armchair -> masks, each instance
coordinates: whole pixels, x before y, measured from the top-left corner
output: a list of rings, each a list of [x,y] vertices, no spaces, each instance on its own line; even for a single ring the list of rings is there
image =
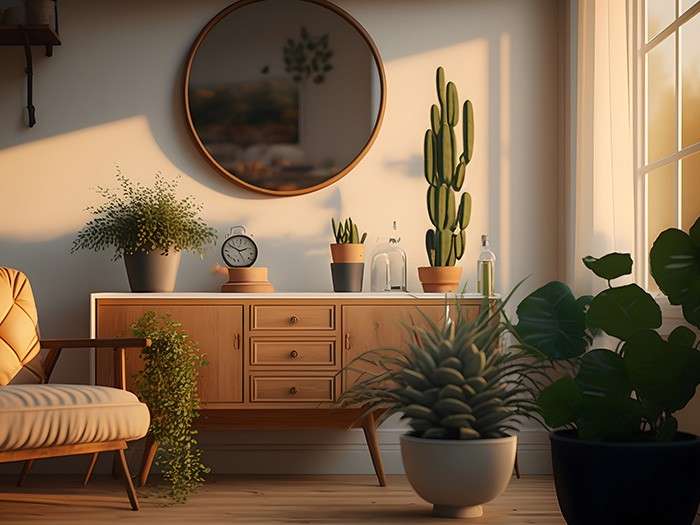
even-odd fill
[[[30,285],[25,275],[17,270],[0,267],[0,463],[24,461],[19,484],[26,478],[35,460],[53,457],[89,454],[90,460],[84,483],[90,480],[99,452],[114,452],[114,468],[121,471],[132,510],[138,510],[139,504],[124,453],[128,442],[145,437],[150,423],[148,408],[126,389],[125,349],[149,346],[150,340],[137,338],[119,339],[91,339],[39,340],[36,309]],[[115,361],[115,388],[100,386],[47,384],[63,349],[76,349],[80,348],[112,349]]]

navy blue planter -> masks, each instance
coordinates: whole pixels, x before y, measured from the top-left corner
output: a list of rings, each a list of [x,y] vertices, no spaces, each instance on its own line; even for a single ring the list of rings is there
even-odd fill
[[[700,500],[700,438],[689,434],[679,432],[674,442],[624,443],[592,442],[577,439],[574,431],[559,431],[550,434],[551,450],[555,484],[560,508],[568,525],[638,525],[646,523],[660,525],[691,525],[695,518]]]

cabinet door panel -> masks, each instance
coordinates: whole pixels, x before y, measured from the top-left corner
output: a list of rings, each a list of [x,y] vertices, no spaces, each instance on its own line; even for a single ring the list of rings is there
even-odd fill
[[[444,305],[427,305],[421,306],[395,305],[382,305],[368,306],[343,306],[343,368],[350,364],[351,370],[345,372],[343,389],[346,389],[355,382],[363,371],[372,371],[368,364],[358,362],[352,363],[357,357],[370,350],[385,348],[406,349],[409,333],[406,327],[411,325],[427,326],[426,317],[437,324],[443,324],[447,309]],[[466,315],[471,318],[478,314],[479,305],[467,305],[466,310]]]
[[[186,305],[175,306],[159,305],[98,305],[97,328],[97,337],[123,337],[132,335],[131,327],[145,312],[152,310],[160,314],[166,314],[183,324],[183,328],[198,345],[208,364],[200,370],[199,381],[199,393],[202,404],[243,402],[243,351],[242,346],[243,306],[228,305],[220,306]],[[96,363],[96,377],[98,384],[113,384],[113,365],[111,351],[98,351]],[[127,351],[127,375],[130,389],[134,389],[133,375],[143,367],[138,350]]]

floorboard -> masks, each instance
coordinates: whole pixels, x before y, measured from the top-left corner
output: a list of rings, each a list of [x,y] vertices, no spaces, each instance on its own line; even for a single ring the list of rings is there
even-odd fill
[[[430,515],[431,507],[416,496],[404,476],[389,476],[387,488],[377,487],[375,478],[368,476],[319,476],[251,477],[217,476],[212,478],[185,505],[165,505],[152,489],[141,491],[141,512],[131,512],[122,484],[110,478],[96,478],[87,489],[81,489],[79,476],[42,476],[37,474],[29,477],[25,487],[14,487],[14,479],[0,477],[0,520],[1,524],[50,523],[56,525],[64,524],[139,523],[154,525],[239,523],[250,524],[424,524],[453,522],[434,518]],[[483,518],[466,520],[475,524],[522,525],[560,525],[564,523],[558,509],[551,477],[524,477],[511,483],[506,493],[486,507]]]

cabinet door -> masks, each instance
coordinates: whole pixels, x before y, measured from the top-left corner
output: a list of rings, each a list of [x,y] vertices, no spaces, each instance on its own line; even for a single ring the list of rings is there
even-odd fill
[[[218,403],[238,403],[243,401],[243,338],[242,334],[243,320],[243,307],[234,305],[213,306],[199,305],[174,305],[160,304],[138,305],[97,305],[97,337],[118,337],[133,336],[131,326],[146,312],[150,310],[170,316],[182,324],[183,328],[198,345],[208,364],[200,370],[199,381],[199,394],[202,405],[210,405]],[[113,384],[113,365],[112,352],[98,349],[96,363],[96,377],[98,384]],[[127,350],[127,375],[130,389],[134,388],[133,375],[143,367],[138,350]]]
[[[426,317],[436,323],[441,324],[444,319],[446,311],[445,306],[439,305],[422,306],[418,307],[409,305],[370,305],[366,306],[343,306],[343,366],[353,369],[345,372],[343,389],[346,389],[355,382],[363,371],[371,371],[369,365],[352,361],[367,351],[383,348],[393,348],[405,350],[409,334],[406,326],[417,325],[423,326],[427,325]]]

